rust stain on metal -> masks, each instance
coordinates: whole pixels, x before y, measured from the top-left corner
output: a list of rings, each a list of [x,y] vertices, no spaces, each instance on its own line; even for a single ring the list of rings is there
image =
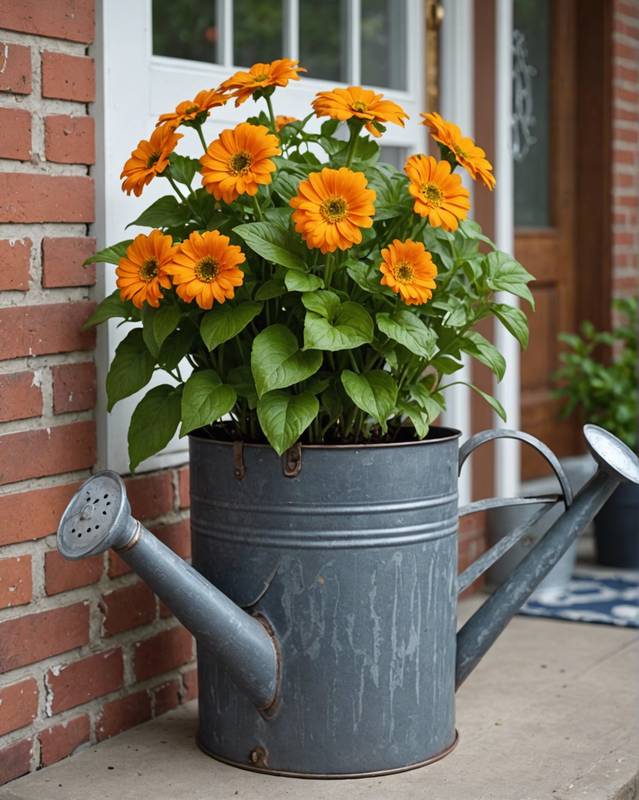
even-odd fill
[[[261,746],[258,746],[253,749],[249,755],[249,759],[250,763],[256,767],[261,768],[268,768],[268,754],[265,748]]]
[[[286,477],[297,477],[301,471],[302,465],[302,452],[301,443],[297,442],[285,452],[283,472]]]
[[[243,442],[239,441],[235,441],[233,444],[233,453],[234,475],[237,480],[241,480],[245,477],[246,471],[243,455]]]

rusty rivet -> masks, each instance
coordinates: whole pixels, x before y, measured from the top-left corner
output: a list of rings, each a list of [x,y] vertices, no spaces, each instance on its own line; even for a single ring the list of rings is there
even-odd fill
[[[267,752],[265,748],[261,746],[257,746],[250,752],[249,756],[249,760],[254,766],[262,768],[267,768]]]
[[[240,441],[235,441],[233,446],[234,477],[238,480],[242,480],[245,476],[246,470],[243,455],[243,443]]]
[[[283,472],[285,477],[295,477],[299,475],[302,467],[302,450],[301,443],[298,441],[287,450],[284,456]]]

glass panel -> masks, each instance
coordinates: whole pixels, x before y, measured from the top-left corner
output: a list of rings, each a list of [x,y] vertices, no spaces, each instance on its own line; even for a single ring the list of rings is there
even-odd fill
[[[406,89],[406,0],[361,0],[361,75],[363,84],[402,90]]]
[[[346,59],[347,33],[346,0],[299,0],[299,17],[300,21],[299,44],[301,64],[308,69],[308,77],[341,82],[347,82]]]
[[[269,62],[282,57],[284,53],[282,3],[275,0],[233,0],[233,17],[234,65],[248,67],[255,63],[262,62]]]
[[[522,227],[546,227],[550,225],[550,97],[551,43],[551,0],[514,0],[513,58],[513,121],[512,125],[514,169],[515,225]]]
[[[217,0],[152,0],[153,54],[208,62],[219,63],[218,52],[218,33],[216,13]]]

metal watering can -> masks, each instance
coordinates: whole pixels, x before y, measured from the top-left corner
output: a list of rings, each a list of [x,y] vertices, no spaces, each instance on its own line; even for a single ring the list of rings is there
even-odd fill
[[[455,745],[454,694],[526,599],[622,481],[639,482],[639,458],[606,430],[587,424],[583,432],[599,470],[574,498],[559,461],[545,445],[525,433],[505,430],[482,432],[458,448],[459,431],[441,429],[423,442],[341,447],[294,446],[281,459],[267,446],[220,442],[191,436],[191,518],[194,568],[183,561],[132,517],[121,478],[113,472],[100,472],[85,482],[64,512],[58,531],[58,550],[70,560],[92,556],[112,548],[146,581],[197,639],[200,694],[199,746],[207,753],[239,767],[291,776],[344,777],[382,775],[424,765],[446,755]],[[480,444],[500,437],[516,438],[538,449],[555,471],[562,493],[542,498],[493,498],[457,508],[457,477],[463,463]],[[566,509],[538,544],[456,634],[456,596],[524,535],[527,527],[559,501]],[[542,502],[542,509],[457,576],[457,530],[460,515],[511,504]]]

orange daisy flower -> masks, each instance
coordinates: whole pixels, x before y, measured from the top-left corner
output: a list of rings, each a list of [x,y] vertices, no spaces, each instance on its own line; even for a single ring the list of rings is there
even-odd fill
[[[380,269],[382,276],[380,283],[389,287],[408,305],[421,305],[431,299],[433,291],[436,287],[435,278],[437,274],[437,268],[433,261],[431,256],[422,243],[410,240],[402,241],[396,239],[386,248],[382,249],[381,254],[383,260]]]
[[[150,140],[141,140],[125,164],[120,177],[124,178],[121,189],[130,195],[131,191],[139,198],[145,186],[149,184],[152,179],[163,172],[168,164],[168,158],[175,148],[182,135],[175,133],[174,128],[168,125],[163,125],[155,129],[151,135]]]
[[[192,232],[187,240],[181,243],[172,264],[166,270],[172,277],[178,296],[188,304],[194,300],[202,309],[211,309],[215,302],[224,303],[226,299],[233,299],[235,287],[242,285],[244,278],[244,274],[238,265],[247,260],[239,246],[231,245],[229,237],[225,236],[215,230],[202,233],[196,231]]]
[[[275,123],[276,131],[279,132],[285,126],[291,123],[298,121],[298,119],[294,117],[283,115],[277,115],[275,118]]]
[[[457,162],[465,168],[474,180],[480,179],[488,189],[492,190],[496,183],[495,178],[492,173],[493,167],[486,157],[485,151],[477,145],[471,138],[463,136],[459,127],[455,124],[445,120],[436,112],[421,114],[423,120],[422,124],[426,125],[429,129],[433,138],[438,142],[444,145],[451,151]]]
[[[275,171],[275,165],[270,157],[280,155],[279,140],[275,135],[268,132],[267,127],[254,125],[244,122],[232,129],[224,130],[218,139],[210,144],[205,155],[201,157],[203,186],[218,200],[222,199],[227,203],[231,203],[241,194],[256,195],[260,184],[269,184],[272,179],[271,173]]]
[[[171,284],[167,271],[168,265],[172,264],[178,249],[173,243],[171,236],[163,234],[160,230],[154,229],[149,235],[141,234],[137,236],[127,249],[126,254],[119,262],[116,268],[117,282],[122,300],[130,299],[137,308],[141,308],[145,302],[157,308],[162,297],[162,288],[170,288]]]
[[[452,173],[451,164],[446,161],[437,161],[433,156],[413,155],[406,162],[404,169],[409,178],[409,192],[414,198],[414,211],[427,219],[433,227],[442,227],[450,232],[457,229],[459,220],[465,219],[470,208],[470,192],[462,185],[460,176]]]
[[[342,167],[338,170],[327,168],[312,174],[298,185],[298,194],[290,200],[290,204],[295,210],[292,215],[297,232],[303,236],[309,248],[319,248],[323,254],[337,250],[345,250],[362,241],[361,228],[369,228],[373,225],[375,191],[368,189],[365,174]]]
[[[409,117],[400,106],[392,101],[383,99],[383,95],[357,86],[352,86],[347,88],[337,88],[331,91],[318,93],[312,103],[315,112],[319,117],[326,116],[341,121],[345,121],[354,117],[365,121],[365,126],[368,132],[377,137],[382,134],[376,124],[390,122],[404,127],[404,120]]]
[[[209,115],[210,109],[224,105],[229,99],[227,95],[214,89],[200,91],[193,100],[184,101],[178,104],[173,112],[160,115],[155,127],[165,124],[175,128],[182,124],[187,124],[192,123],[199,125],[203,123]]]
[[[239,71],[225,81],[220,84],[219,89],[223,92],[229,92],[235,99],[236,107],[248,100],[255,92],[269,87],[286,86],[289,80],[300,80],[299,72],[306,72],[304,68],[298,66],[298,61],[286,58],[282,58],[269,63],[256,63],[247,71]]]

